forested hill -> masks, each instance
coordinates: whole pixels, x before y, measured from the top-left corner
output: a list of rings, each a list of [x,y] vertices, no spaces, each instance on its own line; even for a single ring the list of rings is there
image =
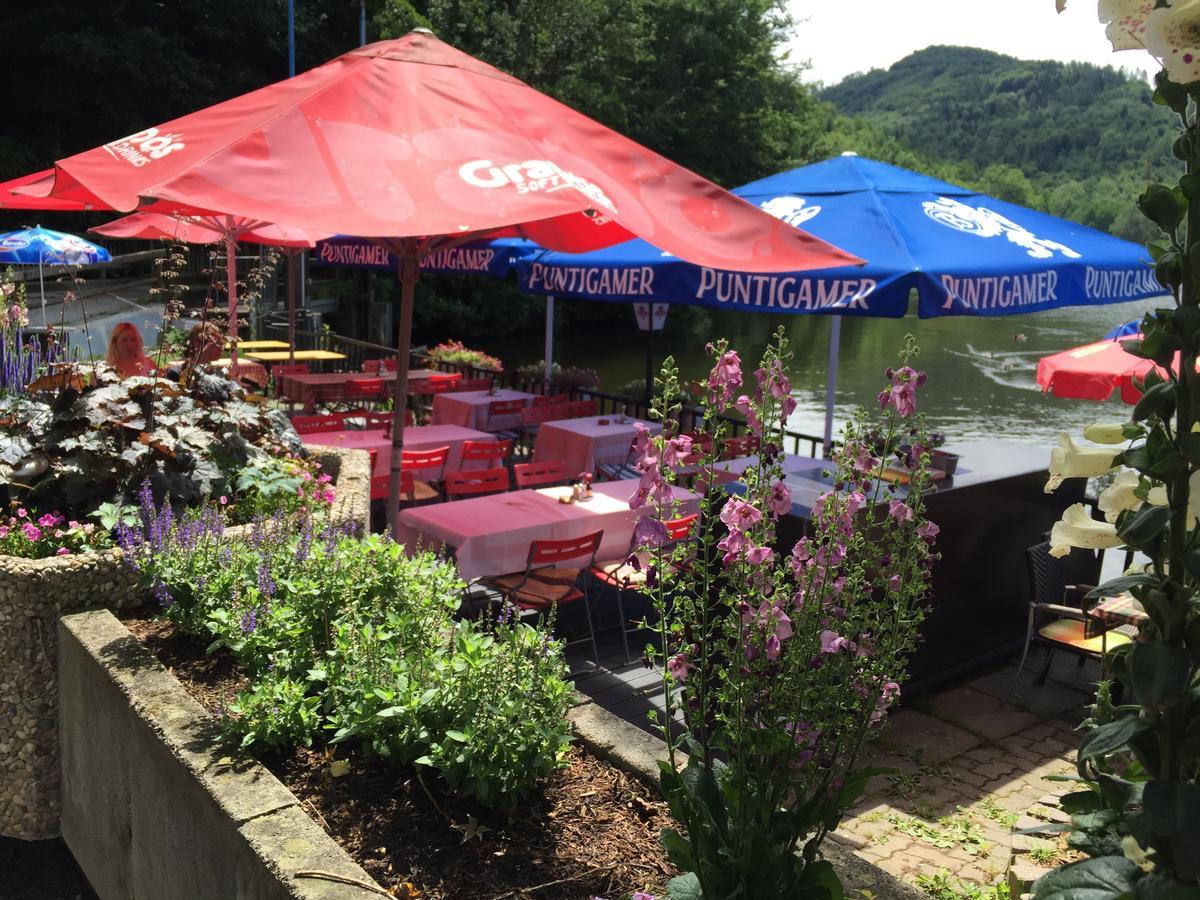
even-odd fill
[[[1152,91],[1141,79],[1115,69],[1088,64],[1022,60],[976,48],[936,46],[914,53],[885,70],[873,70],[824,89],[820,96],[844,115],[860,120],[871,131],[883,134],[952,175],[985,189],[998,185],[1011,199],[1136,238],[1140,227],[1129,205],[1151,177],[1162,177],[1175,168],[1169,152],[1175,132],[1173,116],[1152,102]]]

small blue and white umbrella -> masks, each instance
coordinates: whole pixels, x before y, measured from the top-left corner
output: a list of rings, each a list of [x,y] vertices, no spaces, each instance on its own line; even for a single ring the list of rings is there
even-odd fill
[[[45,305],[43,265],[80,265],[112,261],[108,250],[76,236],[44,229],[39,226],[0,235],[0,264],[38,265],[41,296],[43,327],[47,326]]]

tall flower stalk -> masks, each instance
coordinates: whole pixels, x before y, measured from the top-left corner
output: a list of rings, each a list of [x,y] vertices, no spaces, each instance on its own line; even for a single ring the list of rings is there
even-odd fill
[[[927,440],[914,398],[925,377],[908,366],[918,351],[910,339],[878,400],[881,424],[859,411],[822,480],[784,478],[784,455],[775,440],[794,405],[787,370],[791,355],[781,330],[754,373],[744,376],[739,356],[722,341],[709,346],[715,364],[702,390],[707,396],[700,436],[678,433],[680,384],[672,359],[665,362],[653,411],[665,426],[661,437],[642,432],[636,442],[641,484],[630,504],[642,510],[636,533],[658,622],[658,645],[647,650],[661,668],[668,715],[660,724],[671,754],[660,770],[664,792],[687,836],[669,829],[661,839],[683,874],[671,883],[670,897],[833,897],[838,877],[819,854],[821,841],[860,794],[872,770],[859,766],[860,748],[882,726],[887,709],[898,698],[907,655],[915,647],[937,527],[924,519],[923,495],[929,484]],[[727,432],[725,412],[737,409],[763,444],[754,464],[734,480],[718,458]],[[673,545],[668,541],[679,506],[673,485],[689,472],[705,490],[698,521],[687,538]],[[778,539],[779,519],[793,512],[793,501],[811,504],[805,536],[786,547]],[[872,425],[885,434],[885,458],[876,457],[863,437]],[[892,464],[912,481],[903,488],[879,475]],[[911,448],[899,448],[900,433],[914,436]],[[812,491],[807,499],[793,498],[793,487]]]

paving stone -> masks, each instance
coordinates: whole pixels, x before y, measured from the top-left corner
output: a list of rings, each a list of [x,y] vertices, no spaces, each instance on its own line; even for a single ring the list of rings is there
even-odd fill
[[[1002,705],[993,697],[967,686],[963,686],[937,695],[929,701],[928,706],[940,717],[944,717],[962,725],[965,729],[993,740],[1022,731],[1041,722],[1040,716],[1018,710],[1008,705]]]
[[[890,728],[880,743],[886,748],[933,761],[942,761],[957,755],[978,744],[977,738],[960,728],[929,715],[912,710],[906,709],[890,718]]]

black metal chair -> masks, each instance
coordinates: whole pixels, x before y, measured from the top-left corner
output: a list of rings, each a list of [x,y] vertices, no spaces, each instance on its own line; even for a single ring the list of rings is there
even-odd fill
[[[1086,595],[1095,585],[1069,583],[1074,568],[1071,557],[1078,551],[1060,559],[1050,555],[1048,541],[1025,549],[1030,583],[1030,598],[1024,647],[1018,669],[1000,701],[1005,703],[1018,682],[1028,656],[1031,644],[1035,641],[1047,647],[1046,659],[1035,683],[1044,685],[1056,650],[1064,650],[1079,655],[1081,664],[1088,658],[1102,659],[1109,648],[1131,641],[1137,631],[1130,626],[1117,627],[1087,613]],[[1088,575],[1093,582],[1098,579],[1103,556],[1101,552],[1088,561]]]

